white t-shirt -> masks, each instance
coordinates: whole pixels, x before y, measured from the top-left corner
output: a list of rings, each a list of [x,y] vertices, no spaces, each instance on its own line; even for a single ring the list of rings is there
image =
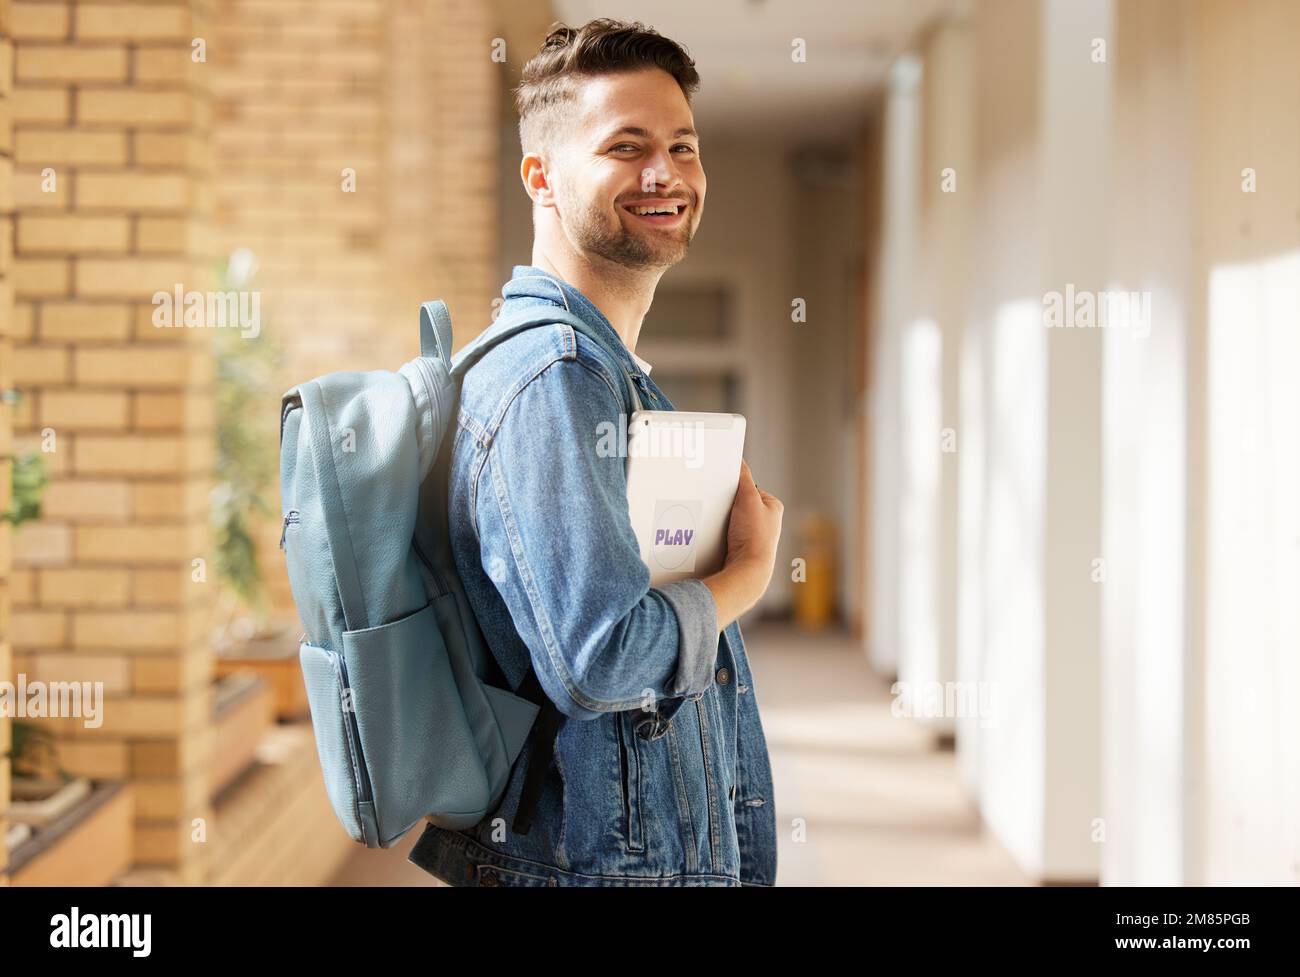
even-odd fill
[[[629,350],[629,352],[643,372],[649,375],[652,365]]]

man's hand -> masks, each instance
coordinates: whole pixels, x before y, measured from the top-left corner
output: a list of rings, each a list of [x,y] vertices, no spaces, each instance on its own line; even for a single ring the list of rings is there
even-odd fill
[[[758,488],[746,462],[742,460],[740,478],[728,525],[726,557],[721,571],[703,579],[716,599],[719,632],[755,605],[766,590],[773,573],[783,514],[783,503],[775,496]]]

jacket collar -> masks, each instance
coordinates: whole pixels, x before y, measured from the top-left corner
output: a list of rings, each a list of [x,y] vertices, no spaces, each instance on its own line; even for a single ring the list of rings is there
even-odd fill
[[[502,288],[502,295],[505,300],[501,312],[511,300],[525,300],[524,304],[534,304],[532,300],[540,300],[564,308],[580,318],[606,337],[606,345],[618,357],[624,369],[634,376],[645,376],[632,354],[602,312],[578,289],[566,281],[538,267],[529,265],[513,266],[512,277]]]

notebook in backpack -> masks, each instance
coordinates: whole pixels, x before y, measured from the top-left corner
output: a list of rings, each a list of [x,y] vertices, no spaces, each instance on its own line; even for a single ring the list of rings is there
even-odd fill
[[[295,604],[305,629],[299,653],[327,793],[338,820],[353,839],[369,847],[389,848],[422,818],[453,831],[472,827],[496,807],[530,731],[536,738],[513,829],[526,834],[562,717],[530,669],[526,683],[515,691],[492,684],[500,674],[469,606],[451,554],[446,507],[452,425],[464,373],[491,348],[528,327],[565,322],[606,348],[604,339],[581,319],[557,307],[530,308],[496,322],[452,359],[452,321],[442,301],[423,304],[420,315],[420,356],[397,370],[333,372],[294,387],[282,398],[280,432],[281,541]],[[629,377],[628,415],[641,405]]]

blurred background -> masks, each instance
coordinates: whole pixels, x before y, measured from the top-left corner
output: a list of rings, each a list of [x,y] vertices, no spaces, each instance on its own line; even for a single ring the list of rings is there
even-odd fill
[[[0,884],[439,884],[404,858],[418,831],[389,851],[358,850],[335,820],[324,792],[296,651],[300,631],[279,550],[278,413],[282,391],[324,371],[396,367],[415,355],[418,303],[447,300],[460,348],[489,323],[512,265],[531,263],[532,231],[510,89],[554,20],[637,19],[688,46],[703,79],[694,107],[710,197],[688,259],[664,275],[637,348],[678,408],[744,412],[754,477],[787,505],[777,571],[765,601],[743,620],[774,769],[781,884],[944,883],[1077,884],[1297,883],[1300,866],[1300,382],[1300,6],[1288,0],[924,0],[602,3],[585,0],[5,0],[0,3],[0,618],[0,681],[104,683],[102,725],[71,717],[0,717]],[[257,300],[244,329],[171,328],[157,317],[176,291],[238,291]]]

